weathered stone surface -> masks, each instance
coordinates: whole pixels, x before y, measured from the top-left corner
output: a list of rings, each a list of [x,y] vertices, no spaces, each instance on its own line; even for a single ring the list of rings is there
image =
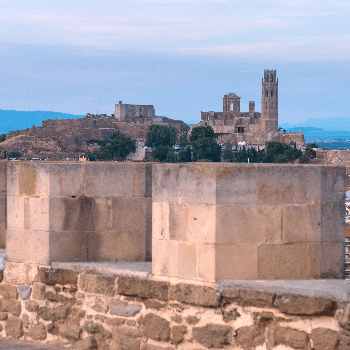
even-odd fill
[[[180,323],[182,322],[182,317],[179,315],[175,315],[170,317],[173,322]],[[191,317],[190,315],[189,317]]]
[[[224,322],[228,323],[229,322],[236,319],[238,315],[237,308],[233,307],[230,305],[223,307],[221,311]]]
[[[109,296],[113,296],[115,292],[115,282],[116,276],[103,276],[105,275],[88,274],[84,273],[80,275],[79,282],[79,288],[84,291],[89,293],[100,294]]]
[[[125,317],[133,317],[140,312],[142,308],[141,305],[130,304],[120,301],[116,300],[112,300],[110,306],[109,304],[110,314],[113,315]]]
[[[0,285],[0,295],[4,297],[5,298],[17,299],[17,287],[13,285],[9,284],[3,283],[1,284]]]
[[[14,316],[19,317],[21,313],[21,302],[13,299],[8,299],[2,298],[4,299],[0,300],[0,309],[1,311],[8,312]]]
[[[63,337],[73,340],[79,340],[82,329],[78,326],[71,325],[67,324],[64,324],[59,326],[59,334]]]
[[[48,292],[46,292],[44,298],[51,301],[60,302],[64,302],[68,299],[65,296],[57,294],[55,294],[50,291]]]
[[[132,296],[136,296],[147,299],[156,299],[164,301],[168,300],[168,292],[170,283],[161,281],[154,281],[147,279],[124,277],[120,276],[118,279],[118,286],[117,290],[118,294]]]
[[[3,270],[0,270],[0,284],[3,280]]]
[[[32,291],[32,297],[33,299],[42,300],[44,299],[45,291],[45,286],[46,285],[37,283],[38,284],[33,284]]]
[[[270,334],[269,339],[269,343],[275,345],[283,345],[288,346],[294,349],[306,349],[308,342],[308,333],[294,329],[288,327],[276,326]]]
[[[103,322],[105,321],[106,317],[107,316],[101,315],[95,315],[94,317],[95,319],[100,321]]]
[[[232,288],[225,288],[222,293],[222,297],[229,299],[233,302],[243,306],[266,307],[272,306],[275,298],[275,295],[276,294],[262,291],[244,289]]]
[[[191,316],[187,316],[186,319],[187,323],[191,325],[195,325],[201,320],[196,316],[189,315]]]
[[[337,332],[333,330],[324,328],[317,328],[312,330],[311,334],[311,338],[313,345],[313,349],[316,350],[334,350],[337,348],[338,342]]]
[[[27,314],[23,314],[22,316],[23,326],[24,328],[28,328],[29,324],[29,315]]]
[[[9,337],[17,339],[21,337],[23,334],[23,323],[21,319],[17,318],[10,318],[6,321],[5,326],[5,328],[6,336]]]
[[[208,324],[203,327],[194,327],[192,331],[193,338],[198,342],[209,348],[222,348],[226,345],[229,345],[232,334],[232,328],[228,326],[215,324]]]
[[[74,349],[87,350],[96,349],[97,347],[97,342],[94,338],[93,336],[90,336],[77,342],[71,347]]]
[[[142,332],[143,336],[148,337],[155,340],[161,341],[165,341],[169,339],[170,333],[170,322],[165,319],[161,317],[151,313],[149,313],[143,318],[142,323]]]
[[[177,344],[181,342],[184,338],[186,333],[187,333],[187,327],[184,325],[181,325],[177,326],[173,326],[171,329],[171,336],[174,343]]]
[[[25,309],[30,312],[38,312],[39,308],[39,307],[38,303],[34,300],[29,300],[25,302]]]
[[[0,312],[0,321],[3,321],[8,319],[8,314],[5,312]]]
[[[4,278],[5,282],[10,283],[17,285],[27,285],[38,281],[39,276],[38,275],[38,265],[25,264],[21,263],[19,264],[10,262],[6,262],[6,266],[4,272]]]
[[[196,285],[184,284],[180,283],[175,285],[171,285],[169,289],[169,300],[176,300],[185,303],[201,306],[211,307],[215,307],[219,306],[221,298],[219,293],[214,289],[209,287]]]
[[[280,312],[288,314],[301,315],[310,315],[317,316],[315,315],[333,316],[336,308],[336,303],[329,299],[296,295],[288,294],[284,294],[280,295],[277,295],[274,306],[278,308]]]
[[[45,325],[42,323],[38,323],[40,324],[35,325],[28,330],[28,336],[34,340],[44,340],[47,338],[47,334]]]
[[[138,350],[140,349],[141,339],[141,333],[140,329],[133,328],[127,327],[114,327],[112,331],[113,340],[112,344],[111,349],[120,350],[120,349],[133,350]]]
[[[28,300],[30,297],[32,290],[31,286],[27,285],[28,286],[18,286],[18,291],[19,295],[22,300]]]
[[[263,329],[256,326],[257,325],[251,325],[253,326],[249,326],[240,328],[236,331],[236,339],[239,345],[243,346],[244,349],[254,349],[258,346],[263,344],[265,342],[264,331]]]
[[[125,319],[123,318],[106,318],[106,320],[105,321],[107,325],[120,326],[121,326],[125,323]]]
[[[86,304],[94,310],[100,313],[105,313],[108,311],[109,307],[109,298],[92,296],[94,297],[90,298],[89,297],[86,301]]]
[[[0,333],[3,329],[3,327],[0,323]]]
[[[151,299],[146,299],[144,300],[144,304],[146,308],[146,309],[150,308],[154,309],[159,310],[162,308],[165,308],[167,304],[166,303]]]
[[[39,278],[40,282],[49,285],[53,285],[57,284],[62,285],[72,285],[77,286],[78,278],[78,274],[75,272],[68,270],[64,270],[60,269],[56,270],[52,270],[47,268],[40,268],[39,273]]]
[[[154,345],[147,343],[145,343],[144,345],[143,343],[142,350],[173,350],[176,348],[169,346],[164,346],[166,347]]]
[[[348,337],[346,337],[340,340],[338,348],[338,350],[349,350],[350,348],[350,336]]]
[[[66,305],[62,305],[55,308],[48,308],[44,307],[39,309],[39,315],[43,320],[50,321],[55,321],[64,319],[67,317],[69,309]]]
[[[86,332],[90,334],[99,333],[103,333],[105,330],[102,325],[98,324],[100,323],[95,323],[91,321],[86,321],[83,327],[83,328]]]
[[[111,345],[111,346],[110,350],[140,350],[141,343],[141,339],[134,339],[126,337],[124,337],[113,341]]]

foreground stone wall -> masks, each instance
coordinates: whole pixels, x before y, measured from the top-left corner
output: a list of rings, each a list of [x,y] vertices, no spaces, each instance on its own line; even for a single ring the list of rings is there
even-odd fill
[[[345,301],[247,289],[235,287],[227,287],[220,290],[200,285],[164,282],[146,278],[133,278],[124,276],[92,274],[87,272],[78,273],[66,270],[53,270],[48,267],[31,264],[6,263],[3,279],[1,270],[0,279],[0,335],[4,337],[82,349],[121,350],[166,350],[177,349],[184,350],[219,349],[242,350],[254,349],[259,350],[265,349],[286,350],[290,349],[337,350],[345,350],[350,348],[350,302]]]
[[[7,213],[6,206],[6,187],[7,187],[6,183],[7,179],[7,161],[1,161],[0,164],[0,249],[4,249],[6,245],[6,224],[7,218],[6,211]]]
[[[344,224],[345,208],[344,203],[345,167],[289,165],[253,164],[188,163],[186,164],[153,164],[153,274],[160,277],[172,277],[188,280],[215,282],[220,279],[293,279],[342,278],[344,271]]]
[[[151,220],[152,215],[151,196],[151,166],[145,164],[94,162],[79,163],[9,162],[7,172],[7,192],[8,214],[6,245],[6,261],[48,264],[53,261],[113,261],[117,260],[136,261],[151,260]]]

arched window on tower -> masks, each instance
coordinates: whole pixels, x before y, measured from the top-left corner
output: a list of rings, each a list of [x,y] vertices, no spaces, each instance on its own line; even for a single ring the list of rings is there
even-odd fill
[[[273,109],[273,101],[271,104],[271,109]]]
[[[270,82],[273,82],[273,74],[271,74]]]
[[[266,110],[267,108],[267,101],[266,103]]]
[[[271,97],[273,97],[273,90],[271,90]]]
[[[268,90],[266,90],[266,97],[268,97]]]
[[[230,111],[233,111],[233,102],[231,102],[230,105]]]

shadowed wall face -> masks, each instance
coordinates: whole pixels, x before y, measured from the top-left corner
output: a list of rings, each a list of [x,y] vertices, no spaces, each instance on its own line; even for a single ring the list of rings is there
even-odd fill
[[[8,223],[6,249],[8,261],[48,264],[53,261],[145,261],[151,259],[151,166],[143,164],[82,163],[8,163]]]
[[[0,249],[4,249],[6,245],[6,193],[7,163],[6,161],[2,161],[1,163],[0,161]]]
[[[214,164],[153,164],[153,274],[157,276],[168,276],[188,280],[215,282],[220,279],[293,279],[342,278],[344,266],[344,208],[345,168],[328,166],[268,165],[264,164],[240,165],[228,164]]]

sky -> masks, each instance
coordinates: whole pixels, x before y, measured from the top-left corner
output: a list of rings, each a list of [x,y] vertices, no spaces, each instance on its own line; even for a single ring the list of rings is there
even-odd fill
[[[350,0],[295,0],[291,1],[277,0],[98,0],[0,0],[0,110],[51,111],[83,115],[87,113],[114,113],[114,105],[120,101],[129,104],[153,104],[157,115],[182,120],[189,124],[200,122],[200,111],[222,111],[222,97],[232,91],[241,97],[241,111],[248,111],[249,101],[255,101],[257,111],[261,111],[261,80],[264,69],[276,69],[279,80],[279,123],[299,123],[311,118],[350,117],[349,83],[350,79]]]

